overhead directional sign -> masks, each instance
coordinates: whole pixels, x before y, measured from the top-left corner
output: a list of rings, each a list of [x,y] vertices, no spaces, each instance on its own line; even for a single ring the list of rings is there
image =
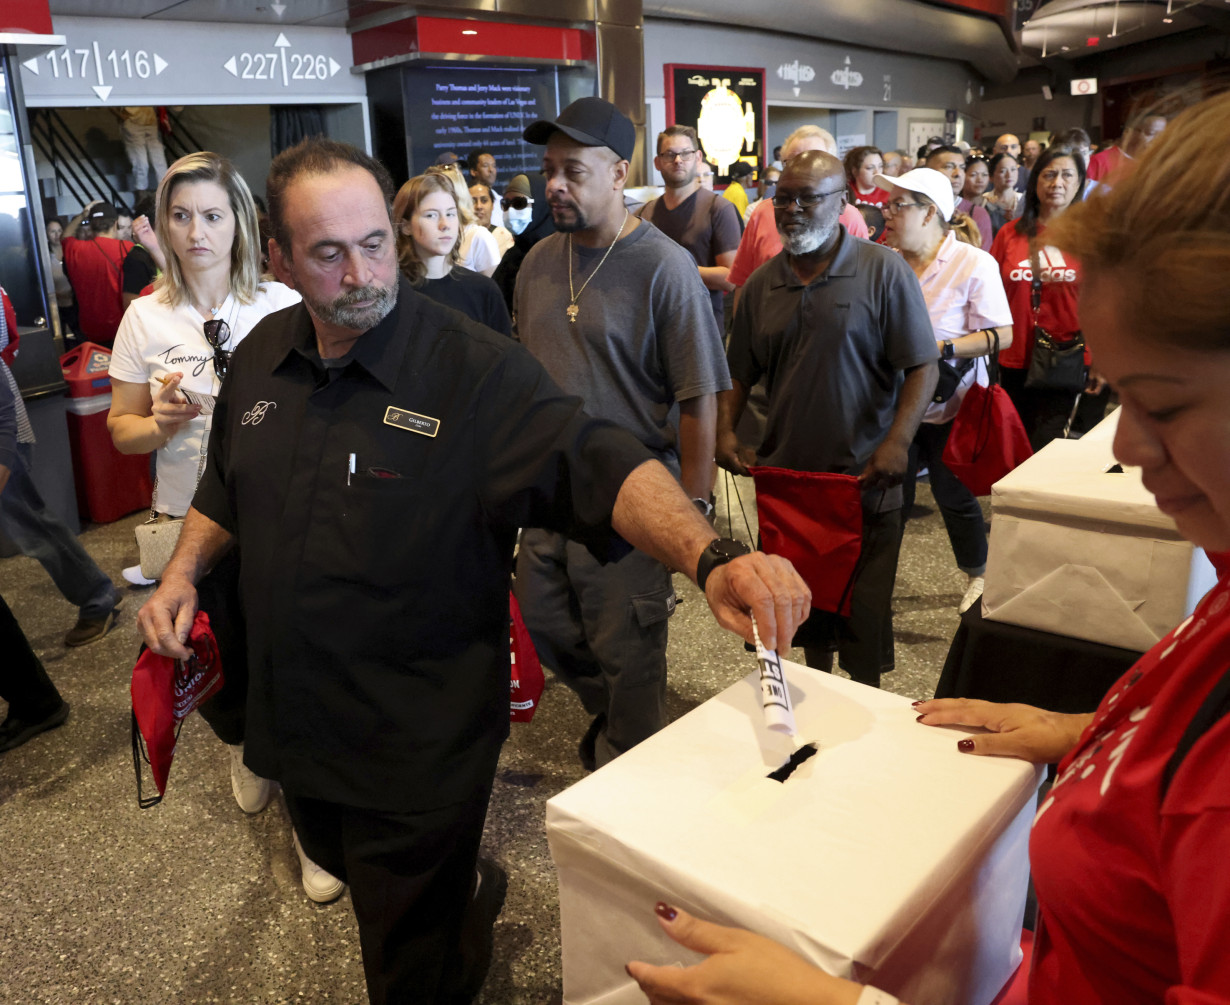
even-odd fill
[[[352,63],[350,40],[344,29],[285,27],[262,25],[72,17],[56,17],[55,29],[66,38],[66,45],[21,62],[26,103],[33,107],[53,105],[134,105],[243,102],[254,103],[305,100],[329,101],[364,95],[363,77],[348,72]]]

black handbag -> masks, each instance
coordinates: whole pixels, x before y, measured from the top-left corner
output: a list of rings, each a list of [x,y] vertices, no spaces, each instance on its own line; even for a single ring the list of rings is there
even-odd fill
[[[932,402],[938,404],[949,401],[956,392],[965,376],[976,363],[977,358],[970,358],[955,366],[946,360],[938,360],[938,378]]]
[[[1030,257],[1031,269],[1031,305],[1034,323],[1033,346],[1025,382],[1026,388],[1053,390],[1076,394],[1084,390],[1087,380],[1087,372],[1084,359],[1084,339],[1079,331],[1065,338],[1057,337],[1038,324],[1043,288],[1037,250],[1031,245]]]

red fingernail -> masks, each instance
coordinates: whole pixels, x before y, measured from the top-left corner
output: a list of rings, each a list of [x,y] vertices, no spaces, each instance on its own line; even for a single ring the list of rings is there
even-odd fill
[[[655,906],[655,912],[661,917],[668,921],[674,921],[677,916],[677,912],[674,908],[663,902],[658,902]]]
[[[926,717],[925,714],[921,714],[916,717],[916,722],[923,722],[924,718]]]
[[[911,703],[912,707],[916,707],[924,703],[924,700],[918,700]]]
[[[972,752],[975,747],[974,741],[971,739],[963,739],[958,742],[957,747],[959,751],[965,753]]]

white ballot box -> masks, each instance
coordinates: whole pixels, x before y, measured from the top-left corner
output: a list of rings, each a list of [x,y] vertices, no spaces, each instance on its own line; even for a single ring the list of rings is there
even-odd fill
[[[1040,771],[1021,761],[959,754],[956,745],[964,731],[922,726],[905,698],[784,661],[799,733],[794,740],[765,728],[758,676],[755,672],[547,803],[547,838],[559,874],[565,1001],[569,1005],[645,1005],[645,997],[623,969],[629,960],[688,965],[701,960],[663,935],[652,908],[660,899],[713,921],[748,928],[788,946],[831,973],[874,984],[916,1005],[987,1005],[1009,979],[1020,960],[1019,943],[1028,876],[1027,843]],[[782,782],[767,777],[807,740],[818,750]]]
[[[1139,469],[1115,470],[1112,442],[1119,415],[1118,409],[1080,440],[1055,440],[992,487],[993,514],[983,606],[984,618],[1137,651],[1147,650],[1191,612],[1216,581],[1215,571],[1202,551],[1183,539],[1172,520],[1158,509],[1151,494],[1143,485]]]

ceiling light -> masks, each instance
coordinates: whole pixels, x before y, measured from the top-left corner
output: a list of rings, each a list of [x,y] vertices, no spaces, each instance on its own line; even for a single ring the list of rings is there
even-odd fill
[[[1169,17],[1162,18],[1162,23],[1167,24],[1173,23],[1173,19]]]
[[[477,30],[467,29],[460,32],[464,35],[476,35],[478,34]]]

